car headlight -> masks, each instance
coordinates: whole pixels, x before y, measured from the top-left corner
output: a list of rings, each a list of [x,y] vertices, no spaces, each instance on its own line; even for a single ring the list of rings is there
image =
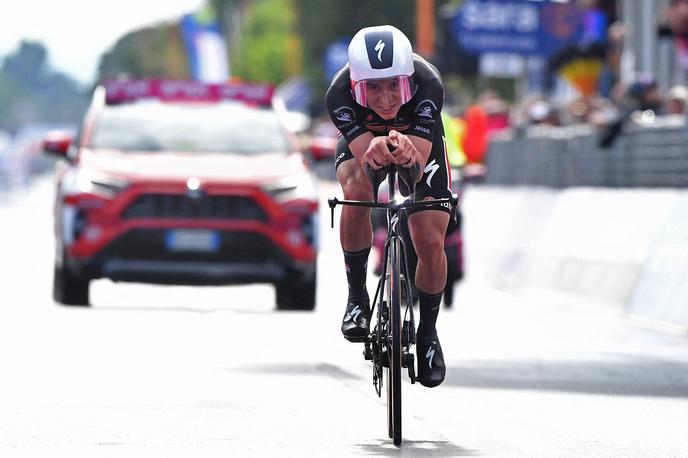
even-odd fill
[[[66,194],[88,193],[102,196],[108,198],[114,197],[127,189],[130,183],[126,180],[98,172],[86,170],[82,169],[75,173],[65,177],[64,183],[64,190]]]
[[[280,202],[302,198],[310,198],[315,199],[317,196],[316,183],[310,175],[305,175],[297,177],[292,177],[264,185],[263,190],[275,199]]]

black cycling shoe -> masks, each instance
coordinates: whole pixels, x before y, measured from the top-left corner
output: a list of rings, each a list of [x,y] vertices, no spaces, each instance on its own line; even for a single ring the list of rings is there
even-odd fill
[[[417,336],[417,346],[418,374],[417,379],[423,386],[430,387],[435,387],[441,384],[444,380],[446,372],[442,349],[436,333],[429,336]]]
[[[348,339],[363,339],[369,335],[369,325],[370,309],[368,300],[352,301],[347,304],[346,311],[342,323],[341,330],[344,336]]]

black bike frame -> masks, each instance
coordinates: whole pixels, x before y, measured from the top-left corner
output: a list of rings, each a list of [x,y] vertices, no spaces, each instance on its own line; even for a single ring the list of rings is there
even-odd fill
[[[401,218],[408,208],[433,207],[439,205],[446,205],[453,209],[459,203],[456,194],[449,198],[416,201],[412,199],[397,203],[393,198],[396,182],[395,170],[388,170],[387,180],[389,188],[390,202],[384,203],[377,202],[377,187],[380,183],[373,179],[375,172],[368,173],[374,188],[375,202],[332,199],[327,199],[331,212],[331,227],[334,227],[334,208],[338,205],[360,206],[370,208],[383,208],[387,210],[387,237],[384,245],[382,273],[375,294],[371,311],[371,317],[379,301],[377,316],[376,333],[372,341],[369,336],[364,339],[366,346],[371,345],[373,364],[373,381],[377,394],[381,398],[382,388],[382,363],[379,359],[382,354],[382,345],[386,346],[388,361],[388,378],[393,379],[388,381],[388,417],[389,437],[394,439],[395,446],[401,443],[401,369],[406,363],[412,383],[416,382],[413,367],[413,357],[409,351],[415,341],[412,337],[415,327],[413,316],[411,278],[405,278],[405,309],[402,320],[401,307],[401,298],[390,297],[390,303],[384,302],[384,292],[387,281],[401,283],[404,276],[408,276],[409,269],[406,245],[398,229]],[[389,281],[387,275],[389,270],[390,250],[397,264],[392,266]],[[406,334],[406,342],[403,342],[404,330]],[[412,195],[416,194],[414,185]],[[392,327],[398,328],[396,334]],[[413,176],[407,170],[408,176]]]

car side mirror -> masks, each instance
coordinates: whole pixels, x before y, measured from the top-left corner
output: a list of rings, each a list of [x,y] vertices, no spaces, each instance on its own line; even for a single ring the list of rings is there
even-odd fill
[[[64,131],[52,131],[47,133],[42,142],[43,151],[48,154],[52,154],[67,159],[67,153],[73,141],[73,135]]]

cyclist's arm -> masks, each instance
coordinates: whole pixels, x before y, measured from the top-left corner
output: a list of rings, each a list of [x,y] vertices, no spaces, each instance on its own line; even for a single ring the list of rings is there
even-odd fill
[[[419,156],[417,161],[420,165],[424,167],[427,162],[431,152],[432,148],[432,142],[420,137],[412,135],[408,135],[407,137],[415,147]]]
[[[390,150],[387,136],[374,136],[369,132],[358,137],[349,143],[349,148],[359,164],[362,165],[367,164],[374,169],[378,169],[395,161],[395,157]]]
[[[441,112],[444,95],[444,90],[439,78],[424,79],[419,86],[413,102],[414,115],[409,128],[404,135],[394,131],[389,134],[393,143],[401,147],[398,155],[397,164],[404,166],[409,159],[420,164],[423,169],[431,153],[436,129],[441,128]]]
[[[412,167],[416,162],[421,166],[419,174],[416,181],[420,180],[424,167],[428,160],[432,147],[432,142],[420,137],[413,135],[405,135],[395,131],[391,131],[389,136],[392,144],[396,146],[394,153],[395,158],[394,162],[403,167]]]
[[[343,69],[334,78],[331,85],[328,89],[325,96],[325,102],[330,118],[345,139],[350,144],[355,140],[362,136],[372,136],[359,117],[358,108],[350,93],[348,72]],[[356,151],[352,151],[356,156]]]

